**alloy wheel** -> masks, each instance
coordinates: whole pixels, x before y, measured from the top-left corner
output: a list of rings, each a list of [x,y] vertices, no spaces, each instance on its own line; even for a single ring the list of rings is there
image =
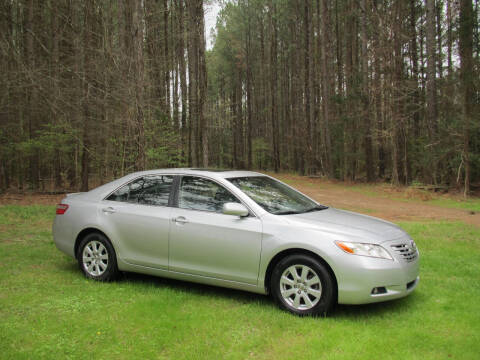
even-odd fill
[[[314,307],[320,300],[322,293],[322,287],[320,278],[314,270],[308,266],[304,265],[292,265],[283,271],[280,281],[280,291],[284,301],[291,307],[297,310],[308,310]]]
[[[83,266],[86,272],[92,276],[97,277],[101,275],[106,271],[108,264],[109,259],[108,252],[106,248],[100,241],[92,240],[85,245],[82,255],[82,260]]]

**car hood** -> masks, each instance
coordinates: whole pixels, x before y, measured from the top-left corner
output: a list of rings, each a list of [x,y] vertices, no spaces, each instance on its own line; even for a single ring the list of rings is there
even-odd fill
[[[336,234],[340,236],[339,240],[365,241],[371,243],[380,243],[403,237],[408,237],[405,231],[396,225],[387,221],[377,218],[353,212],[330,208],[318,211],[301,214],[285,215],[280,216],[290,223],[305,228],[310,228],[335,235]]]

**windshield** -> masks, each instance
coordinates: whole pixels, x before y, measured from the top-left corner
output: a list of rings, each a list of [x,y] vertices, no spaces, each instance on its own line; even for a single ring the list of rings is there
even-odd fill
[[[298,214],[313,211],[323,210],[328,207],[319,205],[305,196],[280,182],[265,176],[256,176],[252,177],[227,178],[228,182],[229,181],[241,190],[265,210],[273,214],[277,215]]]

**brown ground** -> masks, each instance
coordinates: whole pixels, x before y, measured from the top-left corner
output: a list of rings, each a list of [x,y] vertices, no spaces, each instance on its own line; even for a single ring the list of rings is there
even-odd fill
[[[460,221],[480,227],[480,213],[475,213],[465,210],[438,206],[421,201],[428,200],[429,196],[422,192],[410,194],[405,189],[393,188],[382,185],[368,187],[368,194],[360,192],[357,188],[344,183],[337,183],[317,178],[310,178],[284,174],[275,176],[288,183],[323,204],[335,207],[359,212],[392,221],[413,220],[447,220]],[[27,194],[12,194],[8,193],[0,195],[0,204],[8,204],[27,205],[34,204],[53,205],[60,202],[64,195]],[[413,201],[403,201],[398,198],[409,199]]]
[[[377,195],[368,195],[351,189],[348,184],[342,183],[337,183],[319,179],[289,175],[276,176],[323,204],[332,206],[337,208],[355,211],[392,221],[435,220],[447,220],[460,221],[480,227],[480,213],[473,213],[469,211],[460,209],[443,207],[421,202],[426,195],[422,192],[405,197],[405,189],[386,190],[384,186],[373,186],[368,190],[377,192]],[[397,199],[403,197],[413,201],[404,201]]]
[[[51,195],[32,193],[24,194],[12,193],[0,194],[0,205],[12,204],[17,205],[31,205],[35,204],[42,205],[55,205],[59,203],[65,195],[63,194],[55,195]]]

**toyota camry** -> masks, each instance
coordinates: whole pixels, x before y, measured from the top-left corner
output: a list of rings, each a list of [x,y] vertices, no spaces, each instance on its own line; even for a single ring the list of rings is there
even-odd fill
[[[87,278],[102,281],[112,280],[121,272],[134,272],[243,290],[263,294],[271,294],[276,303],[282,308],[299,315],[319,315],[328,313],[335,304],[362,304],[395,299],[407,296],[415,289],[419,280],[419,253],[414,242],[406,232],[392,223],[376,218],[325,206],[270,176],[250,171],[229,171],[202,169],[164,169],[133,173],[84,193],[69,194],[57,206],[53,229],[54,242],[59,249],[78,261],[79,267]]]

